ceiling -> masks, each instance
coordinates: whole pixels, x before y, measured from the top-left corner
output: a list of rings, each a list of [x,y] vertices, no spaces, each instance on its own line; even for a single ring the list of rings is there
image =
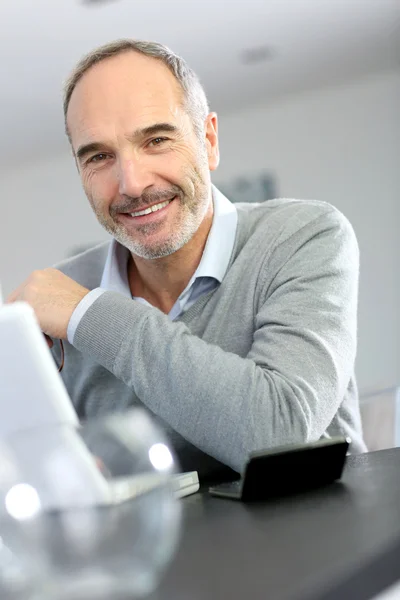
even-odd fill
[[[63,131],[61,104],[62,82],[81,55],[99,44],[121,37],[132,37],[155,40],[166,44],[185,57],[202,78],[213,109],[224,113],[300,90],[342,82],[370,73],[400,65],[400,0],[112,0],[95,5],[81,0],[1,0],[0,5],[0,82],[0,168],[53,154],[66,147]],[[243,51],[268,47],[269,59],[245,65],[242,59]]]

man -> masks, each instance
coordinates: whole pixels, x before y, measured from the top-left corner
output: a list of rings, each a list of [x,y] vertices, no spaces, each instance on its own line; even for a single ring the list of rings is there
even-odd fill
[[[114,237],[113,241],[68,260],[57,268],[36,272],[9,298],[26,300],[34,307],[44,334],[66,340],[64,380],[80,418],[143,404],[167,430],[184,470],[195,469],[207,477],[227,467],[240,471],[250,450],[349,434],[354,452],[364,451],[357,395],[353,373],[356,350],[356,321],[358,274],[358,250],[353,230],[344,217],[329,204],[315,201],[278,200],[260,204],[233,205],[211,184],[210,173],[218,167],[219,157],[216,114],[209,111],[205,94],[196,76],[181,58],[159,44],[124,40],[95,50],[78,65],[66,86],[64,104],[66,128],[86,195],[100,223]]]

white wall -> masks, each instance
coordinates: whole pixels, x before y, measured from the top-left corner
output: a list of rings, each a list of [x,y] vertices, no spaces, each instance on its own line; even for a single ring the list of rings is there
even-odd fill
[[[338,88],[314,91],[287,98],[271,106],[254,108],[219,119],[222,160],[217,179],[223,181],[238,175],[270,169],[277,174],[279,195],[322,199],[334,204],[348,216],[355,228],[361,249],[362,267],[360,287],[358,378],[361,389],[391,386],[400,381],[400,277],[398,240],[400,185],[399,171],[400,143],[399,107],[400,103],[400,73],[388,73],[371,79]],[[63,258],[73,246],[104,240],[107,237],[94,218],[82,191],[72,158],[65,154],[0,175],[0,277],[6,292],[11,291],[31,270],[49,265]]]
[[[80,180],[72,156],[66,153],[43,161],[9,171],[0,175],[0,278],[4,292],[10,292],[34,269],[50,266],[66,257],[75,246],[107,239],[107,235],[97,222],[80,185]]]

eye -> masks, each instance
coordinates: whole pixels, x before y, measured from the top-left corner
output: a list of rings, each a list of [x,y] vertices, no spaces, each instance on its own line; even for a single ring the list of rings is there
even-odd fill
[[[148,145],[154,147],[162,145],[162,143],[168,141],[168,138],[162,137],[158,137],[151,140]]]
[[[107,157],[108,159],[108,155],[104,153],[100,153],[98,154],[93,156],[88,159],[87,163],[98,163],[104,161]]]

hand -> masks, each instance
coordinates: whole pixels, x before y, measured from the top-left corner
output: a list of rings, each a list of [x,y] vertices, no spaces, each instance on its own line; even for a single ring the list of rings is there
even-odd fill
[[[27,302],[34,310],[44,335],[66,340],[69,321],[77,305],[90,291],[56,269],[48,268],[40,271],[34,271],[23,284],[16,289],[7,299],[7,303],[22,301]]]

